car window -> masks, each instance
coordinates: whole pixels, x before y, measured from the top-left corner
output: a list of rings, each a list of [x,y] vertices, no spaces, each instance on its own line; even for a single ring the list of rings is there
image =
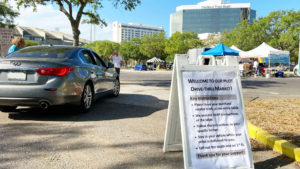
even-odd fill
[[[83,55],[82,59],[83,59],[85,63],[92,64],[96,65],[94,64],[96,64],[93,58],[93,57],[89,51],[82,51],[82,57]]]
[[[97,53],[93,52],[92,52],[94,55],[95,60],[97,65],[101,66],[106,67],[106,64],[105,63]]]
[[[15,52],[11,53],[6,56],[6,58],[36,58],[63,59],[69,58],[77,49],[72,47],[57,47],[37,46],[35,47],[29,47],[21,49]]]

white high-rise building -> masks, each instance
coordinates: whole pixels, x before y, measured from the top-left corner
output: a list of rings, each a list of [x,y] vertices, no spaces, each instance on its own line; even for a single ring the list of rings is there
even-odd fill
[[[164,31],[162,27],[159,27],[147,25],[133,23],[123,24],[117,21],[116,21],[114,22],[113,23],[113,41],[119,43],[122,41],[129,41],[134,38],[141,38],[145,35],[147,35],[151,36],[155,33],[160,33],[158,32]]]

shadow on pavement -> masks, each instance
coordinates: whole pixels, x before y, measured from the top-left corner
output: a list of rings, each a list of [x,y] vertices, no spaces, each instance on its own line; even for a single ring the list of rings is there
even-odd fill
[[[295,161],[283,155],[281,155],[270,159],[259,162],[254,163],[255,169],[275,169],[283,167],[288,165],[294,162]]]
[[[135,85],[148,86],[163,87],[170,87],[171,83],[171,80],[143,80],[139,81],[124,81],[122,82],[121,80],[121,84],[124,85]]]
[[[270,87],[277,85],[281,85],[286,83],[284,83],[279,82],[268,80],[269,81],[262,80],[264,81],[260,80],[252,79],[254,80],[243,80],[241,81],[242,87],[242,88],[251,89]]]
[[[270,133],[273,134],[283,139],[288,141],[288,142],[293,144],[297,146],[298,147],[300,147],[300,136],[296,131],[294,132],[282,132]]]
[[[119,97],[115,98],[108,97],[102,98],[96,101],[89,112],[84,114],[81,114],[76,106],[62,106],[50,108],[49,110],[33,109],[18,109],[17,112],[13,112],[9,114],[9,119],[20,120],[25,120],[48,121],[93,121],[112,120],[130,118],[136,118],[148,116],[157,111],[167,108],[168,102],[149,95],[127,94],[120,94]]]
[[[26,121],[21,123],[0,123],[0,133],[1,137],[0,148],[1,155],[0,156],[0,168],[15,168],[12,165],[26,159],[26,160],[39,157],[40,158],[44,155],[48,155],[50,150],[54,155],[56,152],[69,151],[74,151],[84,149],[93,148],[94,145],[85,141],[87,140],[73,140],[80,135],[81,137],[84,133],[83,128],[78,126],[65,125],[34,122],[27,123]],[[47,161],[51,159],[45,159]],[[84,126],[87,127],[92,127],[90,126]]]
[[[142,141],[140,142],[128,142],[121,144],[114,144],[113,147],[115,147],[126,150],[128,152],[126,153],[135,154],[137,150],[138,151],[142,154],[146,154],[145,156],[141,155],[135,156],[135,158],[133,158],[127,161],[122,161],[121,163],[117,163],[108,167],[105,167],[105,169],[134,168],[147,168],[151,166],[153,168],[169,168],[176,169],[183,168],[183,153],[181,152],[176,152],[164,153],[162,152],[163,142],[161,141]]]

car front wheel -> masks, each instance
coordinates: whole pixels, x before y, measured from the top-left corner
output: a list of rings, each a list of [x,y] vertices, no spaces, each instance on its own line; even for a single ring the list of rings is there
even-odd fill
[[[88,112],[89,109],[91,108],[93,99],[93,93],[92,88],[90,84],[86,84],[83,91],[82,95],[80,109],[81,107],[81,112],[85,113]]]

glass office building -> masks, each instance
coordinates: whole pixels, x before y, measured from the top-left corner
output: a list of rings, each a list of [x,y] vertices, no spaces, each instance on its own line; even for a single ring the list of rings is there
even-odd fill
[[[244,20],[248,20],[251,24],[256,17],[256,11],[250,8],[250,3],[233,4],[227,3],[222,0],[208,0],[195,5],[189,5],[181,6],[176,8],[176,13],[170,15],[170,36],[177,31],[180,32],[195,32],[199,34],[210,33],[217,33],[221,32],[225,30],[229,31],[233,29],[237,24]]]

